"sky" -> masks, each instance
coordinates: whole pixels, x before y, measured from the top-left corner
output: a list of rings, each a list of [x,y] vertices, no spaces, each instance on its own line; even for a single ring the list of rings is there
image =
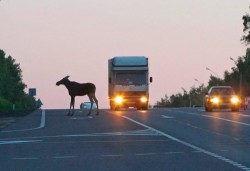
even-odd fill
[[[198,87],[203,82],[206,86],[212,72],[205,69],[208,67],[222,79],[225,70],[231,71],[235,64],[229,57],[236,59],[240,56],[245,55],[246,47],[240,40],[243,34],[243,24],[242,16],[249,12],[250,0],[117,0],[0,0],[0,48],[13,57],[22,69],[23,81],[27,86],[26,93],[29,88],[37,88],[36,99],[40,98],[44,109],[65,109],[69,107],[70,98],[65,87],[61,86],[57,87],[55,83],[69,74],[69,80],[82,83],[91,82],[95,84],[97,88],[96,95],[99,101],[100,108],[109,108],[108,91],[108,59],[117,56],[148,56],[149,62],[150,74],[153,78],[153,82],[150,86],[150,104],[153,105],[163,97],[182,92],[182,88],[188,90],[193,86]],[[82,97],[76,97],[76,109],[83,101],[89,101],[87,96]]]

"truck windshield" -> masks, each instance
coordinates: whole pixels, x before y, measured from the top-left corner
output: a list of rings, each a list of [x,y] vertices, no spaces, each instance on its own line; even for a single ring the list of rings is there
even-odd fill
[[[116,84],[123,85],[141,85],[146,84],[146,74],[144,73],[132,73],[134,74],[128,73],[117,73],[116,76]]]

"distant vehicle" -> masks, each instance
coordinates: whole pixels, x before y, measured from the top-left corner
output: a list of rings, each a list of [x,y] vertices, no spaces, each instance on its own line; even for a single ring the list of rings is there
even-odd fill
[[[235,93],[232,87],[230,86],[214,86],[212,87],[211,87],[205,97],[205,101],[204,103],[206,112],[212,112],[213,109],[230,109],[234,112],[239,112],[240,103],[240,99],[239,98]]]
[[[90,109],[91,105],[91,102],[84,102],[80,104],[80,109],[82,110],[86,109]],[[92,109],[97,109],[97,107],[96,103],[93,103],[93,105]]]
[[[149,77],[149,73],[148,58],[144,56],[119,56],[109,59],[108,65],[109,69],[108,75],[109,87],[109,91],[110,110],[116,110],[120,108],[128,108],[132,107],[144,110],[148,110],[149,96],[149,82],[152,83],[152,77]]]

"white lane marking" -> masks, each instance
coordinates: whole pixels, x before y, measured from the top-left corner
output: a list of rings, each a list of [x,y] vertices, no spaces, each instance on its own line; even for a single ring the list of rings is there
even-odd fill
[[[239,113],[239,115],[246,117],[250,117],[250,115],[243,114]]]
[[[162,118],[171,119],[175,117],[170,116],[162,115],[161,114]]]
[[[93,119],[93,117],[91,116],[87,116],[89,117],[71,117],[70,119],[74,120],[87,119]]]
[[[110,154],[112,155],[101,155],[104,157],[120,157],[124,155],[114,155]]]
[[[40,142],[43,140],[24,140],[22,141],[0,141],[0,145],[13,144],[27,143]]]
[[[39,158],[33,157],[28,157],[24,158],[12,158],[15,160],[37,160]]]
[[[42,115],[41,120],[40,127],[36,128],[39,129],[46,127],[45,126],[45,121],[46,123],[45,118],[45,110],[42,110]]]
[[[151,130],[156,132],[172,140],[184,145],[193,149],[197,151],[199,151],[210,156],[223,161],[229,164],[246,171],[250,171],[250,168],[247,167],[239,163],[232,160],[219,155],[215,153],[210,152],[206,150],[191,144],[187,142],[181,140],[177,138],[167,134],[163,132],[151,127],[125,116],[120,116],[122,117],[146,128],[151,129]]]
[[[240,113],[235,113],[238,115],[240,115],[246,117],[250,117],[250,115],[248,115]],[[206,112],[205,111],[204,109],[198,109],[198,111]],[[232,112],[230,110],[228,111],[227,109],[227,112]],[[219,110],[218,109],[218,111],[219,111]]]
[[[0,139],[0,145],[2,141],[3,142],[11,141],[23,140],[30,139],[53,138],[70,137],[97,137],[114,136],[161,136],[158,133],[149,129],[145,129],[141,130],[137,130],[122,132],[107,132],[101,133],[83,134],[72,134],[58,135],[46,136],[42,136],[26,137],[16,138]]]
[[[250,124],[236,121],[228,119],[218,117],[214,116],[207,115],[201,114],[190,112],[185,112],[185,114],[193,115],[206,117],[211,118],[213,118],[229,122],[235,123],[246,126],[250,126]],[[184,111],[179,111],[171,110],[167,110],[169,111],[179,113],[184,113]]]
[[[77,156],[55,156],[52,158],[57,159],[64,159],[75,158]]]
[[[24,129],[16,130],[2,131],[0,132],[4,133],[15,132],[30,131],[43,128],[45,127],[45,122],[46,124],[45,117],[45,110],[42,110],[41,121],[39,126],[34,128]]]
[[[201,115],[205,117],[215,118],[221,120],[230,122],[235,123],[246,126],[250,126],[250,124],[236,121],[231,120],[218,117],[205,115]]]
[[[145,156],[152,155],[156,155],[156,153],[137,153],[134,155],[139,156]]]

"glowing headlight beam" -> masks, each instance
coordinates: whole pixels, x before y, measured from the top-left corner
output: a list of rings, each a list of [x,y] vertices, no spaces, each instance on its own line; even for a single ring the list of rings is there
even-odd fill
[[[215,97],[216,98],[212,98],[211,101],[212,102],[217,104],[218,102],[219,104],[219,99]]]
[[[236,97],[232,97],[234,98],[231,98],[231,102],[234,103],[238,103],[239,101],[240,100]]]
[[[147,102],[147,98],[145,97],[141,97],[140,101],[141,99],[141,103],[142,101],[143,103]]]
[[[121,96],[117,96],[114,100],[116,103],[121,104],[123,102],[123,98]]]

